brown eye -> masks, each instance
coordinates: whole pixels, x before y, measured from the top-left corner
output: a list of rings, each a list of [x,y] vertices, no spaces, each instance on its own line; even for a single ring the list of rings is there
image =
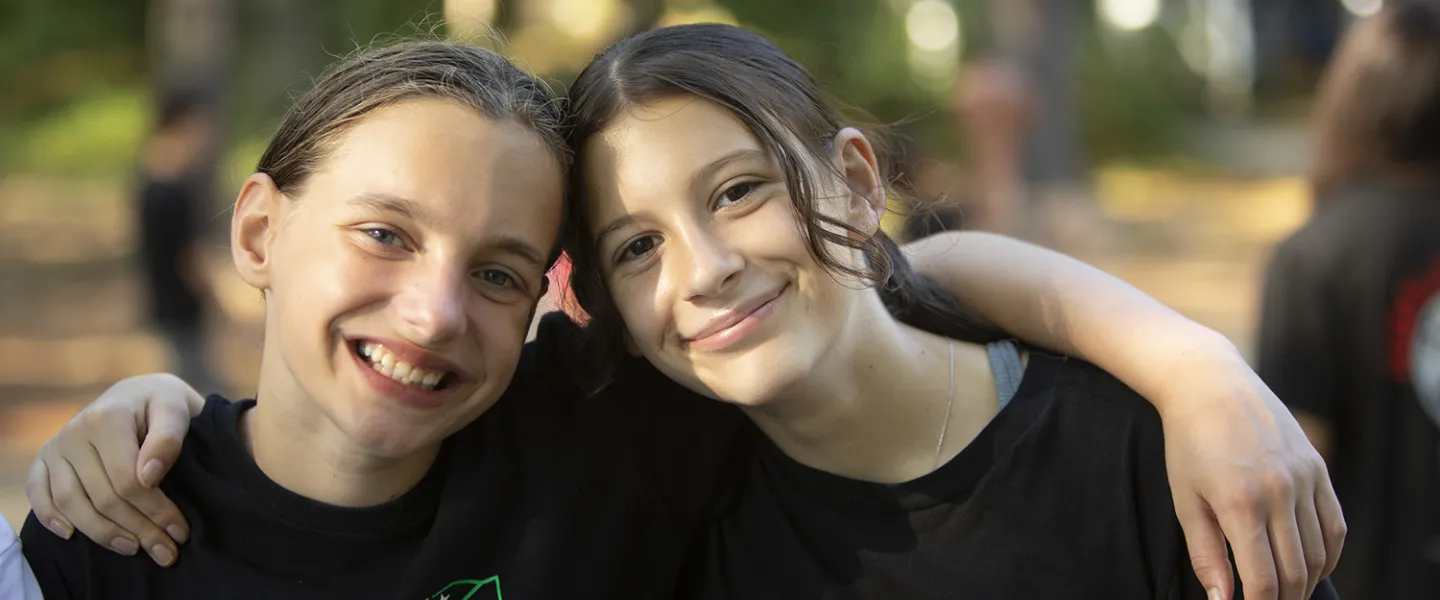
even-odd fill
[[[716,204],[716,208],[723,208],[727,206],[741,202],[758,186],[758,182],[747,182],[737,184],[726,189],[721,195]]]
[[[656,236],[645,236],[636,239],[628,243],[624,248],[619,259],[620,262],[626,262],[641,258],[653,251],[658,244]]]

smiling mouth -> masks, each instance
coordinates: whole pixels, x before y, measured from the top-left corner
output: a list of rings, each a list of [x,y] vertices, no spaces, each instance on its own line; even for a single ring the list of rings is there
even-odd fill
[[[358,341],[352,344],[353,350],[372,370],[401,384],[421,390],[432,391],[443,389],[450,383],[456,380],[456,374],[446,371],[434,371],[416,367],[402,360],[379,343],[366,341]]]
[[[683,339],[683,343],[690,349],[705,351],[718,351],[732,346],[748,336],[760,326],[760,322],[768,317],[777,301],[783,296],[790,286],[787,284],[779,289],[775,294],[759,304],[747,309],[732,312],[723,318],[713,322],[704,332],[693,338]]]

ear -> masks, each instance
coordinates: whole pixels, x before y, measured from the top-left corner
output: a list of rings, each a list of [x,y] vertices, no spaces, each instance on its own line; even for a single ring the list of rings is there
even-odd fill
[[[834,154],[833,159],[847,186],[846,218],[850,225],[861,231],[867,236],[872,235],[878,230],[886,208],[886,192],[874,148],[862,132],[852,127],[845,127],[835,137],[832,144]]]
[[[255,173],[246,179],[237,199],[232,219],[231,242],[233,262],[242,279],[252,286],[263,291],[269,288],[271,247],[280,223],[280,212],[284,198],[272,179],[267,174]]]

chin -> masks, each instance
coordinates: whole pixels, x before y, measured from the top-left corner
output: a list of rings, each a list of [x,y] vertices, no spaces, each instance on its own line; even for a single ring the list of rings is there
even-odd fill
[[[689,377],[698,380],[700,385],[713,397],[729,403],[750,407],[760,407],[785,394],[803,375],[804,371],[791,368],[789,361],[759,361],[753,366],[742,363],[749,362],[740,360],[741,364],[726,365],[722,368],[706,369],[700,373],[692,373]]]
[[[412,418],[383,411],[370,411],[365,415],[356,415],[357,419],[345,428],[348,436],[358,445],[373,456],[395,459],[403,458],[442,442],[448,433],[436,423],[428,422],[417,422]]]

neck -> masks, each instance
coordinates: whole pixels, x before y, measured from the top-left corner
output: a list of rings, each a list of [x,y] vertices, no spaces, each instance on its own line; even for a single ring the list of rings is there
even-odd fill
[[[375,506],[396,499],[417,485],[433,464],[438,454],[439,444],[399,458],[375,456],[353,442],[291,380],[279,383],[262,375],[256,406],[242,414],[239,431],[242,442],[263,473],[277,484],[294,493],[322,503],[347,507]]]
[[[997,411],[993,379],[984,347],[950,340],[896,322],[872,291],[857,304],[836,345],[805,378],[760,405],[743,409],[786,455],[813,468],[856,479],[888,483],[908,481],[931,472],[939,462],[947,461],[967,445]],[[937,444],[946,428],[944,445],[937,456]]]

